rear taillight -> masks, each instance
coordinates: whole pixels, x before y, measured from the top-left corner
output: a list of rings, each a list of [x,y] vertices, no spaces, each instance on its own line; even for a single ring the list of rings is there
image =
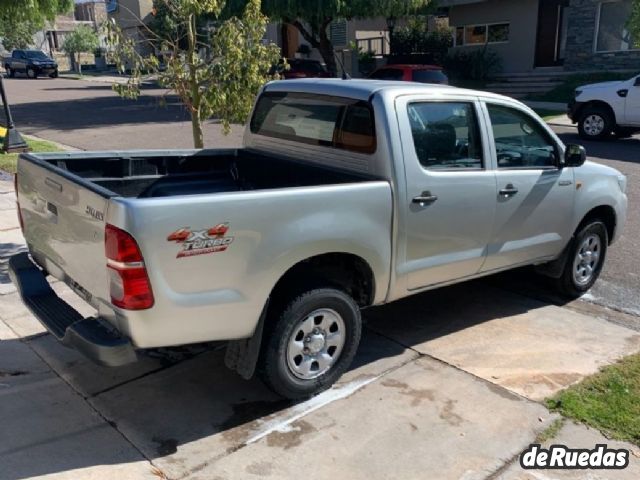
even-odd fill
[[[109,273],[110,293],[112,304],[122,309],[135,310],[147,309],[153,306],[154,299],[151,287],[141,252],[134,238],[128,233],[107,223],[105,230],[105,251]]]
[[[16,209],[20,227],[22,232],[24,233],[24,225],[22,216],[19,203],[18,194],[18,177],[17,172],[14,176],[14,189],[16,197]]]

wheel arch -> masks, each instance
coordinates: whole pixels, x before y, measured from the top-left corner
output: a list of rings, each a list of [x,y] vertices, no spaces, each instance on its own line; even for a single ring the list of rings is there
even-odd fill
[[[608,240],[608,244],[611,244],[613,237],[614,239],[617,223],[617,218],[615,209],[609,205],[599,205],[588,211],[582,218],[575,230],[576,232],[590,221],[596,220],[600,220],[604,223],[607,230]]]
[[[300,261],[293,265],[281,275],[271,291],[270,301],[275,302],[287,292],[301,293],[303,289],[321,286],[332,286],[340,289],[351,295],[360,307],[370,306],[373,302],[376,284],[373,270],[366,260],[355,254],[343,252],[331,252],[313,256]]]
[[[617,120],[615,112],[613,108],[610,104],[605,101],[601,100],[591,100],[584,103],[580,108],[577,115],[579,121],[585,111],[589,108],[601,108],[606,110],[611,116],[613,120],[614,124],[617,124]]]

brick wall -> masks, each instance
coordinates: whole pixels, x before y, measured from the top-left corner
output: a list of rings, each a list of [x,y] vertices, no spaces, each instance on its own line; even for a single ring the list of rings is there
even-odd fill
[[[565,55],[564,68],[567,71],[633,70],[637,70],[640,66],[640,50],[596,53],[595,46],[596,24],[600,0],[570,0],[570,17],[568,25],[566,51]]]

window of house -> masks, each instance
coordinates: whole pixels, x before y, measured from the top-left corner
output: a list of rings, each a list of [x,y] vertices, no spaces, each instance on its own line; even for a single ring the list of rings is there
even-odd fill
[[[376,148],[375,126],[372,108],[369,103],[341,97],[296,93],[266,92],[260,96],[250,123],[251,132],[255,134],[294,141],[313,145],[324,146],[362,153],[373,153]]]
[[[631,15],[632,4],[632,0],[622,0],[620,1],[601,2],[599,9],[596,42],[596,51],[618,51],[629,50],[634,48],[632,39],[629,32],[626,28],[626,23]]]
[[[493,24],[469,25],[456,27],[455,36],[455,46],[470,45],[475,45],[489,43],[500,43],[509,41],[510,27],[510,23],[497,23]]]
[[[423,167],[430,170],[455,169],[477,169],[482,168],[482,151],[479,128],[473,104],[468,102],[415,102],[408,105],[407,111],[411,127],[416,156]]]

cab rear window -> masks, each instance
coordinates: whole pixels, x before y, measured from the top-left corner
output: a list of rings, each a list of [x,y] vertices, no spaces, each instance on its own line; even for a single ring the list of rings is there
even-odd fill
[[[266,92],[259,98],[250,123],[250,131],[255,134],[284,139],[314,145],[324,146],[362,153],[374,153],[376,148],[375,124],[372,107],[369,103],[343,97],[287,92]]]

